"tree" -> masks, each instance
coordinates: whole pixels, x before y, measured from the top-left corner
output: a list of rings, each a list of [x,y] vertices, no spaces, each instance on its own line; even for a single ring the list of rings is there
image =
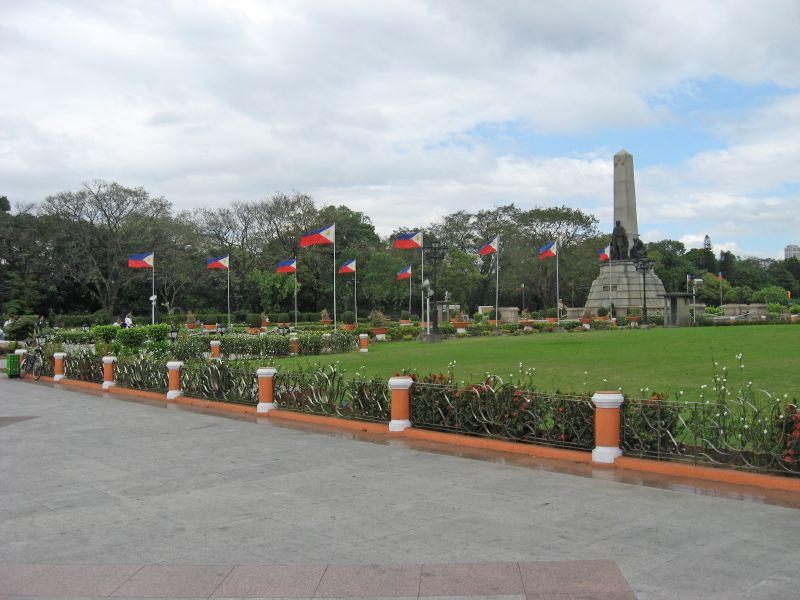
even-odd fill
[[[133,280],[144,277],[129,273],[125,256],[150,249],[141,247],[142,227],[148,226],[149,219],[167,219],[170,214],[170,205],[163,197],[151,198],[144,188],[127,188],[115,182],[99,180],[84,184],[78,192],[66,191],[47,197],[42,208],[42,213],[52,218],[59,226],[52,237],[61,261],[61,270],[65,277],[85,290],[105,311],[109,321],[114,313],[120,294]]]

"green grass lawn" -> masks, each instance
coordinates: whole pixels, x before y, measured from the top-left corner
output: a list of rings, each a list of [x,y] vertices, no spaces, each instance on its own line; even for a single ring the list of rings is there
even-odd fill
[[[535,384],[538,389],[564,392],[622,388],[626,393],[638,395],[640,388],[670,393],[671,398],[680,390],[684,390],[688,398],[696,399],[701,384],[712,384],[715,361],[728,368],[730,387],[738,388],[740,375],[753,382],[753,388],[800,398],[800,325],[771,325],[640,330],[596,331],[581,333],[543,333],[531,335],[453,339],[434,344],[415,341],[372,343],[368,353],[354,353],[276,360],[276,367],[294,370],[299,367],[336,362],[350,375],[362,368],[365,376],[389,377],[403,369],[414,369],[419,375],[447,372],[449,362],[455,361],[455,378],[469,382],[481,380],[487,371],[507,379],[511,373],[519,377],[519,362],[526,368],[535,368]],[[738,353],[743,355],[744,370],[739,368]]]

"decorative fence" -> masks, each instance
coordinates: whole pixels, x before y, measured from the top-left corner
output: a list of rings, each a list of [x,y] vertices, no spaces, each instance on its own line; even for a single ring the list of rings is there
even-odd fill
[[[669,460],[763,472],[786,474],[800,474],[800,417],[795,406],[783,404],[768,397],[761,398],[762,402],[755,402],[753,398],[734,397],[708,403],[667,401],[656,398],[639,400],[629,399],[622,406],[621,447],[626,455],[663,460]]]
[[[158,392],[166,392],[168,385],[168,379],[165,361],[149,357],[121,358],[115,366],[115,382],[120,386],[135,389]]]
[[[88,353],[81,352],[73,354],[69,354],[65,361],[65,376],[70,379],[99,383],[103,381],[103,372],[102,357]]]
[[[589,397],[568,396],[521,390],[509,384],[483,384],[459,387],[450,384],[418,383],[411,387],[411,421],[415,427],[522,442],[586,450],[591,450],[594,445],[594,407]]]
[[[220,361],[209,364],[196,364],[184,365],[181,371],[181,388],[186,395],[194,397],[210,399],[218,401],[250,405],[258,405],[258,378],[253,370],[231,367]]]
[[[275,376],[274,387],[274,397],[279,409],[359,420],[386,422],[390,420],[391,402],[386,382],[382,380],[345,380],[343,374],[327,366],[323,370],[290,373],[281,371]]]

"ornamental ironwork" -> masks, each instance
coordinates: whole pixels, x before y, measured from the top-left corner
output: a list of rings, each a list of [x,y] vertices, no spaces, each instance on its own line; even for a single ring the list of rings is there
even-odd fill
[[[187,396],[210,399],[217,401],[251,405],[258,405],[258,378],[253,370],[249,370],[227,366],[223,361],[199,365],[185,365],[181,370],[181,388]]]
[[[114,378],[117,385],[127,388],[159,392],[166,392],[168,388],[168,378],[165,360],[150,357],[122,358],[115,366],[115,373]]]
[[[594,446],[594,408],[589,397],[552,394],[522,389],[503,383],[498,377],[491,377],[483,384],[460,386],[450,383],[417,383],[411,387],[411,421],[415,427],[528,443],[544,444],[553,446],[589,450]]]
[[[621,443],[625,455],[639,456],[661,460],[673,460],[754,471],[789,474],[800,474],[800,420],[796,406],[774,400],[765,392],[751,397],[731,396],[720,401],[690,402],[668,401],[655,395],[648,399],[627,399],[623,405]]]
[[[67,355],[64,366],[66,378],[76,380],[98,383],[103,382],[103,372],[102,357],[93,354],[88,352],[79,352]]]
[[[274,397],[279,409],[359,420],[387,422],[390,418],[390,399],[386,382],[382,380],[346,380],[343,374],[329,366],[319,370],[298,372],[277,372],[274,383]]]

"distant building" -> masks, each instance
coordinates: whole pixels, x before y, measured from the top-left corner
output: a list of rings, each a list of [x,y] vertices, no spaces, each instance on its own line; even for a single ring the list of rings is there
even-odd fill
[[[800,245],[787,245],[784,250],[785,255],[785,259],[793,258],[800,258]]]

